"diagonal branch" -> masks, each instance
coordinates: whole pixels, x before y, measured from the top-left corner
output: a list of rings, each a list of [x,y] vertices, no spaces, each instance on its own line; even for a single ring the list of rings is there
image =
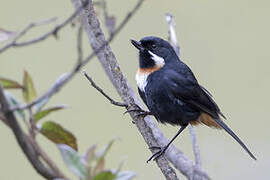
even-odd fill
[[[97,52],[97,56],[103,67],[105,71],[121,97],[126,104],[130,105],[134,104],[138,104],[141,106],[134,92],[131,88],[126,79],[121,72],[119,66],[113,53],[108,45],[105,46],[102,51],[96,51],[99,49],[106,43],[106,40],[103,32],[100,27],[99,21],[97,18],[91,2],[90,1],[89,7],[85,9],[85,10],[81,12],[81,19],[89,39],[91,45],[94,51]],[[130,112],[130,114],[140,132],[147,143],[149,147],[158,145],[157,141],[153,134],[153,129],[151,129],[145,120],[143,120],[139,117],[134,112]],[[166,179],[174,180],[178,179],[175,172],[168,162],[164,157],[160,157],[156,162],[158,166],[161,170]],[[73,0],[73,2],[76,7],[80,6],[80,0]],[[144,0],[139,0],[140,4]],[[145,118],[150,121],[152,121],[148,118]]]

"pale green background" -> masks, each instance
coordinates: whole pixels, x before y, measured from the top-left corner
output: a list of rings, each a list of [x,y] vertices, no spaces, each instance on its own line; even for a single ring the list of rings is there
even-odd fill
[[[202,0],[145,0],[144,5],[115,40],[111,45],[123,72],[135,89],[134,76],[138,66],[136,49],[129,42],[130,38],[138,39],[147,35],[155,35],[166,38],[168,28],[163,14],[170,11],[175,17],[177,33],[181,47],[182,59],[191,67],[201,84],[211,91],[220,107],[228,119],[227,123],[243,140],[259,160],[254,162],[240,147],[234,140],[222,131],[213,130],[206,127],[196,128],[204,168],[214,180],[242,179],[251,180],[256,179],[265,180],[270,178],[269,165],[270,160],[269,127],[270,123],[269,118],[269,59],[270,25],[269,21],[270,11],[270,3],[266,0],[253,1],[249,0],[230,1]],[[116,168],[121,160],[126,160],[124,169],[135,171],[138,179],[164,179],[155,163],[144,163],[151,154],[128,115],[123,116],[124,109],[112,106],[97,91],[90,87],[82,75],[78,74],[61,92],[52,98],[49,104],[70,104],[70,109],[49,116],[46,120],[54,120],[73,132],[78,139],[79,151],[84,152],[91,144],[98,143],[100,148],[114,137],[122,138],[113,147],[107,159],[107,167]],[[23,69],[27,69],[33,77],[37,90],[40,94],[46,91],[58,76],[72,68],[77,56],[75,48],[75,29],[69,26],[60,32],[58,41],[51,37],[44,42],[24,48],[10,49],[4,53],[0,54],[0,75],[18,80],[22,80]],[[38,21],[55,16],[59,17],[58,22],[69,16],[74,9],[70,1],[36,1],[32,0],[24,1],[2,1],[0,7],[0,27],[9,30],[20,30],[30,22]],[[0,128],[0,140],[1,144],[0,157],[0,180],[31,179],[35,180],[42,179],[32,168],[19,148],[10,130],[1,123]],[[98,84],[102,86],[113,98],[120,99],[105,75],[98,61],[94,59],[85,68]],[[108,0],[109,12],[116,15],[118,23],[137,1],[133,0]],[[71,178],[76,179],[68,171],[62,162],[59,152],[53,144],[39,135],[38,139],[51,157],[57,161],[59,165]],[[189,157],[193,158],[189,134],[186,130],[174,143],[178,147]],[[173,136],[177,130],[176,127],[160,125],[167,137]],[[49,29],[49,27],[41,27],[34,30],[27,38],[35,37]],[[85,55],[91,52],[85,35]],[[20,98],[21,93],[14,93]]]

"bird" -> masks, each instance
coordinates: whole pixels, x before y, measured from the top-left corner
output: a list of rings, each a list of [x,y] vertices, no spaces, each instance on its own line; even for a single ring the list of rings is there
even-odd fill
[[[242,141],[224,122],[222,118],[226,119],[210,93],[207,89],[200,85],[192,71],[178,56],[169,42],[158,37],[152,36],[147,36],[138,41],[130,39],[133,46],[139,50],[139,68],[136,74],[136,79],[139,95],[150,111],[145,111],[141,109],[136,109],[143,112],[139,114],[144,116],[152,115],[161,123],[167,123],[176,126],[180,126],[180,128],[174,137],[169,142],[165,147],[150,147],[150,149],[159,149],[147,161],[155,160],[161,156],[179,135],[189,124],[193,126],[203,124],[209,127],[217,129],[224,129],[233,139],[237,141],[244,150],[248,153],[250,157],[256,160],[256,158]]]

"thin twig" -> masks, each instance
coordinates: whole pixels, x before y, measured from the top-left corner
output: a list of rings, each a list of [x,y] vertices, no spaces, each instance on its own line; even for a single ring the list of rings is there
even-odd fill
[[[82,42],[83,38],[82,40],[83,35],[82,37],[83,33],[83,27],[81,23],[78,29],[77,40],[77,44],[78,60],[78,64],[79,64],[81,63],[83,59],[83,55]]]
[[[56,37],[58,32],[64,27],[68,24],[72,22],[72,21],[84,7],[88,5],[89,1],[90,0],[86,0],[83,4],[82,6],[75,10],[75,11],[73,14],[60,24],[56,26],[51,30],[36,38],[33,38],[33,39],[21,42],[17,42],[20,38],[24,36],[29,30],[37,26],[38,26],[52,22],[56,20],[55,18],[51,18],[51,19],[35,23],[32,23],[30,24],[17,35],[16,38],[5,46],[1,48],[0,49],[0,53],[1,53],[8,49],[12,47],[20,47],[30,45],[44,40],[51,36],[55,36]]]
[[[175,25],[172,14],[168,13],[166,13],[166,19],[168,23],[169,27],[169,39],[174,49],[178,56],[180,56],[180,47],[179,47],[176,35],[175,29]]]
[[[96,85],[94,81],[93,81],[91,77],[89,77],[87,73],[84,71],[82,72],[85,77],[87,78],[91,85],[93,87],[102,94],[105,98],[109,100],[111,104],[122,107],[124,107],[128,108],[128,105],[124,103],[115,101],[106,94],[100,87]]]
[[[72,72],[63,74],[59,77],[58,78],[53,84],[50,89],[41,96],[37,98],[28,104],[23,105],[19,106],[15,106],[15,107],[9,109],[8,111],[12,111],[28,109],[32,107],[36,104],[46,99],[48,99],[53,95],[59,91],[67,82],[71,80],[72,76],[73,78],[75,74],[74,69]]]
[[[195,159],[195,164],[200,167],[202,166],[201,162],[200,153],[199,146],[197,140],[195,131],[193,127],[193,126],[190,125],[189,128],[189,132],[190,134],[193,147],[193,151]]]
[[[103,12],[104,20],[107,30],[110,35],[113,34],[115,30],[115,26],[116,20],[114,16],[110,16],[108,12],[106,0],[101,0],[99,6],[102,8]]]
[[[94,57],[106,46],[112,41],[125,26],[130,19],[135,14],[142,4],[143,0],[139,0],[138,2],[131,11],[127,13],[126,17],[123,20],[118,26],[115,31],[114,34],[111,34],[107,41],[106,41],[96,50],[84,59],[80,64],[76,65],[74,69],[69,73],[66,73],[59,77],[49,90],[46,92],[41,96],[37,98],[33,101],[28,104],[23,105],[14,107],[8,110],[9,111],[23,110],[31,107],[47,98],[49,99],[52,96],[56,93],[68,82],[73,78],[76,73],[80,71],[80,69],[84,66]]]

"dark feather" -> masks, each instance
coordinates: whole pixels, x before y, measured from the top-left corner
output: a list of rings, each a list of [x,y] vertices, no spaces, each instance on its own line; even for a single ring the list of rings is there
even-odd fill
[[[255,161],[256,159],[256,158],[250,151],[246,146],[240,139],[224,122],[219,119],[214,119],[222,128],[236,140],[244,149]]]
[[[145,98],[145,93],[138,88],[138,91],[140,96],[145,104],[147,105],[146,96]]]

